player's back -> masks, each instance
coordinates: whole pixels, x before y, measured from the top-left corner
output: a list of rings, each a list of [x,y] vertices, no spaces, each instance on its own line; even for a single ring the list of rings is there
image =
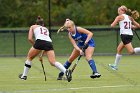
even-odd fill
[[[132,27],[132,22],[129,17],[128,15],[124,14],[121,15],[125,18],[123,20],[119,22],[120,28],[120,34],[133,35],[131,27]]]
[[[49,36],[49,32],[47,28],[39,25],[34,29],[34,33],[36,40],[38,39],[47,41],[52,42],[51,38]]]

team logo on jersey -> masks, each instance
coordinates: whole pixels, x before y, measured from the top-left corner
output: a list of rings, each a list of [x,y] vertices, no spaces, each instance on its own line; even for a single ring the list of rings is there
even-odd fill
[[[74,41],[83,42],[81,39],[82,39],[82,36],[80,36],[74,39],[76,40]]]

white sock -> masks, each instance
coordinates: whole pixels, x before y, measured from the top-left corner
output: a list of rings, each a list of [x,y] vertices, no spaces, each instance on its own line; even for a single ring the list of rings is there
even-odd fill
[[[134,50],[135,54],[140,53],[140,47],[136,48],[134,48]]]
[[[22,77],[25,76],[27,76],[29,69],[31,68],[32,62],[28,60],[26,60],[25,63],[24,69]]]
[[[118,66],[119,63],[122,56],[123,55],[117,54],[116,53],[116,58],[114,64],[116,66]]]
[[[55,67],[61,71],[61,72],[65,73],[66,69],[61,63],[57,62],[55,62]]]

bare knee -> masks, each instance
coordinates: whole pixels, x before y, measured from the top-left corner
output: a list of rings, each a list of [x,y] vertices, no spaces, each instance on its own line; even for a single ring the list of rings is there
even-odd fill
[[[51,66],[55,66],[55,62],[56,62],[55,58],[48,58],[48,60]]]
[[[132,55],[130,54],[134,54],[134,50],[130,50],[129,49],[128,54]]]
[[[51,61],[49,61],[49,62],[51,66],[55,66],[55,62]]]
[[[120,54],[121,54],[121,51],[118,47],[117,49],[117,53]]]
[[[86,56],[86,60],[88,61],[92,59],[92,57]]]

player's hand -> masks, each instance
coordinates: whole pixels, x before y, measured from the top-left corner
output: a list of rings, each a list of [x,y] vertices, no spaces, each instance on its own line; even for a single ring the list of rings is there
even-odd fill
[[[87,49],[89,45],[86,43],[85,43],[83,47],[83,50],[86,50]]]
[[[43,62],[41,61],[43,61],[42,57],[39,57],[39,61]]]
[[[80,55],[83,56],[84,54],[83,50],[80,49]]]

